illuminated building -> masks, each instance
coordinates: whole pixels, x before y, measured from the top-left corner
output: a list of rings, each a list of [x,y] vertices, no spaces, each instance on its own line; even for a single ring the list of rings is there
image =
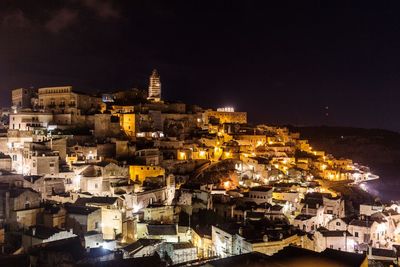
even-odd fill
[[[211,237],[211,235],[205,231],[204,232],[202,231],[198,228],[191,230],[192,237],[191,240],[192,244],[197,247],[198,253],[198,257],[201,258],[207,258],[213,256],[213,245]]]
[[[148,177],[153,177],[164,176],[165,172],[164,168],[156,166],[135,165],[134,165],[130,166],[129,167],[129,171],[130,179],[134,181],[138,181],[142,183]]]
[[[197,248],[192,244],[189,242],[180,242],[176,243],[164,243],[163,245],[165,253],[166,253],[171,260],[173,265],[196,260],[197,260]]]
[[[49,151],[34,151],[28,157],[24,159],[24,169],[22,173],[32,175],[59,174],[59,154],[55,152]]]
[[[137,115],[133,113],[125,113],[121,114],[117,114],[117,115],[120,119],[120,125],[125,134],[130,137],[135,137],[138,127],[138,122]]]
[[[53,114],[49,113],[35,112],[20,112],[16,113],[10,114],[9,127],[9,129],[14,130],[27,131],[35,129],[33,128],[47,127],[53,120]]]
[[[36,92],[36,90],[31,88],[20,88],[12,90],[12,106],[18,109],[23,108],[31,108],[32,106],[32,99],[34,96]]]
[[[55,113],[71,113],[74,117],[79,115],[84,114],[90,111],[94,111],[98,110],[102,102],[102,98],[89,95],[82,93],[78,93],[73,91],[72,86],[61,86],[59,87],[53,87],[39,88],[38,91],[39,104],[39,108],[43,110],[49,110]]]
[[[160,102],[161,98],[161,86],[160,77],[156,69],[154,69],[151,76],[150,75],[150,79],[148,91],[148,99],[156,102]]]
[[[89,198],[80,198],[74,203],[77,205],[90,207],[101,208],[101,222],[100,226],[103,234],[103,238],[107,240],[115,239],[118,234],[122,233],[122,212],[123,214],[122,206],[122,202],[120,198],[114,197],[93,197]]]
[[[101,208],[97,207],[81,206],[75,205],[66,205],[65,208],[67,211],[66,229],[74,229],[74,234],[81,235],[85,234],[91,231],[101,231],[102,213]]]
[[[247,112],[243,112],[225,111],[218,111],[208,110],[204,112],[203,117],[203,121],[207,124],[214,119],[219,120],[219,124],[228,123],[236,123],[243,124],[247,123]]]

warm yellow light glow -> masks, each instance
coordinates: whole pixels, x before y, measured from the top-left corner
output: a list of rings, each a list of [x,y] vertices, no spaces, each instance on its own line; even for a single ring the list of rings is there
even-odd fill
[[[225,181],[224,184],[224,188],[227,189],[230,187],[230,181]]]

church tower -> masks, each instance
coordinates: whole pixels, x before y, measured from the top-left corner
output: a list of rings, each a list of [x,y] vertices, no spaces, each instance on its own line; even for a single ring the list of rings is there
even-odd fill
[[[151,76],[150,75],[150,79],[148,91],[148,99],[153,101],[157,102],[161,101],[161,88],[160,77],[156,69],[154,69]]]

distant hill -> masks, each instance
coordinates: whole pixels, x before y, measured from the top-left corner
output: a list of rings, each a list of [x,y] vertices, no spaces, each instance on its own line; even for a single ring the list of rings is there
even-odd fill
[[[322,150],[334,155],[337,158],[343,157],[352,159],[354,161],[370,167],[373,173],[377,174],[381,177],[380,181],[375,183],[376,191],[382,196],[384,195],[393,199],[400,199],[400,133],[387,130],[377,129],[368,129],[345,127],[329,127],[325,126],[313,127],[303,127],[287,126],[291,131],[300,133],[302,139],[308,139],[313,148],[317,150]]]

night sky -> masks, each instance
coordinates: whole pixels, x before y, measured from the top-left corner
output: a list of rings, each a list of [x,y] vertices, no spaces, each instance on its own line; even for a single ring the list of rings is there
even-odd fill
[[[265,1],[173,1],[127,0],[123,1],[93,0],[0,0],[0,104],[8,106],[10,90],[18,87],[72,85],[79,90],[92,92],[137,87],[147,89],[148,77],[154,67],[158,69],[162,80],[163,98],[201,105],[206,107],[233,106],[238,110],[249,112],[249,121],[254,122],[305,125],[336,125],[400,130],[400,6],[394,1],[378,1],[371,5],[364,4],[351,6],[342,2],[333,6],[325,2],[303,1],[286,2],[280,6],[262,5]]]

